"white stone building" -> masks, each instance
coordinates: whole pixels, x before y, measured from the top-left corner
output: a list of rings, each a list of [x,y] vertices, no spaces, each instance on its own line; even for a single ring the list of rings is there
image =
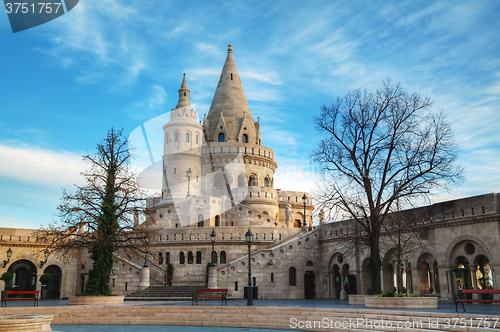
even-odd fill
[[[164,125],[163,175],[161,196],[155,200],[157,225],[161,228],[158,238],[152,239],[153,251],[148,262],[152,283],[164,283],[167,261],[174,266],[173,285],[205,286],[207,279],[207,265],[211,260],[212,245],[209,234],[214,231],[217,237],[214,245],[218,287],[227,288],[230,295],[241,297],[248,282],[248,248],[244,234],[250,229],[254,235],[251,251],[252,282],[258,289],[258,299],[341,298],[350,293],[364,294],[369,287],[371,273],[368,262],[368,253],[353,239],[357,231],[349,221],[326,223],[322,217],[319,226],[312,228],[312,197],[308,193],[278,190],[274,186],[274,174],[277,167],[274,151],[264,146],[261,137],[260,119],[254,120],[234,61],[231,44],[228,52],[209,112],[199,123],[196,108],[191,106],[186,76],[182,81],[177,106],[170,112],[170,121]],[[457,284],[470,288],[489,287],[498,288],[500,260],[500,195],[494,193],[435,204],[405,212],[420,227],[423,245],[403,258],[402,286],[406,292],[437,295],[450,299]],[[65,297],[80,293],[91,263],[84,250],[78,258],[67,263],[49,258],[43,265],[33,257],[32,249],[42,246],[31,235],[31,230],[0,229],[0,256],[11,247],[13,254],[0,272],[7,270],[15,273],[20,288],[38,288],[38,279],[47,267],[55,277],[51,297]],[[116,254],[112,284],[115,294],[130,294],[138,289],[143,262],[132,262]],[[395,286],[395,248],[388,246],[382,249],[382,291],[393,291]]]

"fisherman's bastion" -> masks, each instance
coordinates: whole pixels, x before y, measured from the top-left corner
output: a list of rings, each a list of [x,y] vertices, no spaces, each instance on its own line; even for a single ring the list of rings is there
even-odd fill
[[[355,241],[356,227],[349,221],[332,222],[325,220],[323,213],[314,211],[313,197],[308,193],[275,189],[274,175],[278,166],[274,151],[266,147],[262,140],[260,119],[253,119],[234,60],[232,44],[228,51],[209,111],[200,122],[196,109],[192,107],[186,75],[182,81],[177,104],[170,113],[170,121],[163,126],[164,142],[161,196],[154,199],[156,225],[161,229],[157,238],[151,240],[152,248],[145,265],[144,259],[133,261],[116,253],[112,278],[113,294],[132,296],[143,289],[166,285],[166,263],[174,265],[171,286],[204,286],[208,283],[216,288],[227,288],[229,297],[244,297],[244,287],[248,285],[248,246],[244,236],[249,229],[254,235],[250,256],[253,286],[257,289],[257,299],[345,299],[351,294],[365,294],[370,287],[369,253]],[[406,211],[402,215],[420,226],[422,245],[402,258],[402,292],[451,299],[455,288],[498,288],[500,264],[500,196],[497,192],[438,203]],[[81,294],[92,263],[83,249],[78,257],[65,261],[50,255],[46,259],[33,256],[35,251],[43,247],[29,229],[0,228],[0,273],[8,271],[14,274],[14,284],[18,290],[40,290],[39,277],[46,272],[53,277],[46,297],[57,299]],[[396,273],[395,248],[388,246],[382,250],[382,292],[393,291],[397,285],[395,278]],[[214,244],[214,267],[208,273],[207,264],[211,262],[212,232],[216,235]],[[313,211],[319,220],[313,223]]]

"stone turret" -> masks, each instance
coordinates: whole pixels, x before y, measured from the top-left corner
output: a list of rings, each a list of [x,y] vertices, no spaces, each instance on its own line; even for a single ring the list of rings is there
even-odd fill
[[[230,43],[228,52],[217,87],[214,96],[209,112],[204,124],[208,140],[212,142],[217,142],[221,141],[228,142],[235,142],[256,144],[260,144],[260,134],[255,127],[261,125],[254,122],[243,88],[233,55],[232,45]]]
[[[189,180],[189,192],[190,196],[200,194],[201,173],[200,154],[202,142],[203,129],[198,120],[196,108],[191,107],[189,99],[189,91],[187,85],[185,74],[179,92],[179,99],[176,108],[172,109],[169,122],[163,127],[164,133],[163,178],[163,186],[162,195],[163,199],[168,201],[186,199],[188,192],[188,180],[186,172],[191,169],[191,176]]]

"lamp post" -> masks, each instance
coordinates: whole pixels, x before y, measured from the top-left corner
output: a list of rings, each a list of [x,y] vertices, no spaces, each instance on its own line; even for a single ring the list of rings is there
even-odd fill
[[[7,257],[8,259],[3,261],[3,267],[4,269],[9,262],[12,255],[12,251],[10,247],[7,251]]]
[[[188,186],[187,197],[191,196],[190,195],[190,178],[192,174],[191,168],[189,168],[187,172],[186,170],[186,176],[188,179]]]
[[[304,194],[302,198],[304,209],[304,220],[303,225],[306,230],[307,230],[306,213],[306,209],[307,197],[305,193]]]
[[[211,234],[210,236],[212,245],[211,262],[211,267],[215,267],[214,260],[214,246],[216,238],[215,230],[213,229]]]
[[[47,261],[50,254],[49,250],[47,248],[44,253],[45,259],[45,261],[40,261],[40,268],[44,267],[43,266]]]
[[[248,245],[248,288],[247,301],[247,305],[253,305],[253,292],[252,288],[251,271],[251,246],[253,239],[253,235],[249,228],[246,234],[245,233],[245,238]]]

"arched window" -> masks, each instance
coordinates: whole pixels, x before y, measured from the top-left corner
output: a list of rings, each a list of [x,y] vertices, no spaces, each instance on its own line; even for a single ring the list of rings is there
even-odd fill
[[[184,92],[184,96],[186,96],[186,92]]]
[[[190,134],[188,133],[186,133],[186,142],[189,142],[190,140]]]
[[[296,286],[296,269],[293,267],[292,266],[289,270],[289,286]]]
[[[218,172],[217,172],[214,177],[214,188],[217,189],[222,189],[223,187],[224,182],[222,173]]]
[[[184,252],[180,252],[179,257],[179,264],[185,264],[185,257]]]
[[[218,137],[218,142],[225,142],[225,135],[222,133],[220,133]]]
[[[204,219],[203,215],[200,214],[198,217],[198,227],[203,227],[204,225]]]
[[[159,251],[158,258],[158,264],[161,265],[163,264],[163,254],[160,252]]]
[[[217,264],[217,252],[215,251],[213,251],[213,263],[216,264]]]
[[[248,143],[248,136],[247,134],[243,134],[242,137],[242,143]]]
[[[238,177],[238,187],[244,187],[246,183],[246,176],[244,174],[240,174]]]
[[[201,264],[202,260],[202,255],[200,251],[197,251],[196,256],[196,264]]]
[[[179,140],[179,133],[176,132],[175,135],[175,142],[178,142]]]
[[[168,144],[169,143],[168,134],[167,132],[165,135],[166,144]]]
[[[168,251],[166,254],[166,264],[169,264],[170,262],[170,254]]]
[[[311,261],[307,261],[305,266],[313,266],[313,262]]]
[[[221,216],[217,215],[215,217],[215,226],[220,226],[220,217]]]
[[[265,187],[269,187],[270,185],[270,181],[269,177],[265,177],[264,181],[264,185]]]
[[[248,186],[258,186],[258,179],[256,175],[252,175],[249,177]]]
[[[196,144],[199,144],[199,135],[196,135]]]
[[[188,253],[188,264],[193,264],[194,259],[193,254],[190,250]]]
[[[222,264],[226,264],[226,253],[225,251],[221,251],[220,254],[220,263]]]

